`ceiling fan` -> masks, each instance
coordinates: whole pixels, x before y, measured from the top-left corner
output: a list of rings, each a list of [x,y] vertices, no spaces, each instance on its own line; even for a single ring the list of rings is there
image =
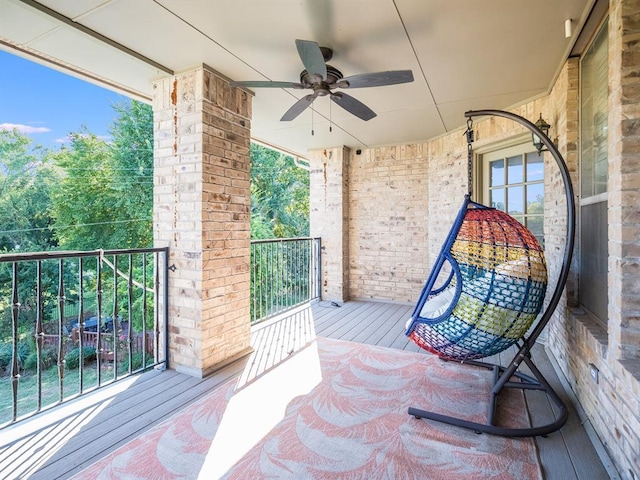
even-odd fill
[[[280,121],[291,121],[311,105],[316,98],[329,95],[331,100],[352,114],[363,120],[367,121],[375,117],[376,113],[364,104],[353,97],[342,92],[332,92],[337,88],[342,89],[372,87],[408,83],[414,80],[412,70],[402,70],[360,74],[344,78],[342,73],[334,67],[326,63],[332,58],[333,52],[330,48],[318,46],[316,42],[296,39],[295,43],[300,57],[305,68],[300,75],[300,82],[268,81],[230,81],[231,86],[255,88],[269,87],[277,88],[310,89],[314,92],[298,100],[282,117]]]

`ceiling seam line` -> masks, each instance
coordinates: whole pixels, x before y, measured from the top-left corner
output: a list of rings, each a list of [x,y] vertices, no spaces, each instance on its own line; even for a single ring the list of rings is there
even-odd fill
[[[42,61],[46,64],[50,64],[63,69],[66,73],[71,72],[84,78],[97,83],[99,85],[110,87],[131,97],[136,98],[144,102],[151,102],[151,98],[140,92],[121,84],[79,68],[67,63],[51,57],[43,55],[30,47],[17,45],[9,42],[0,37],[0,44],[7,46],[10,50],[14,50],[22,53],[28,56]]]
[[[428,91],[442,125],[445,132],[448,132],[444,121],[441,113],[439,109],[431,88],[427,80],[425,72],[423,67],[417,54],[416,50],[404,21],[395,0],[392,0],[395,9],[399,20],[402,26],[405,33],[407,39],[411,47],[414,57],[420,68],[421,73],[426,85]]]
[[[173,70],[123,45],[73,20],[50,8],[45,6],[34,0],[19,0],[20,2],[33,8],[50,17],[99,41],[133,57],[149,65],[170,75],[174,74]]]

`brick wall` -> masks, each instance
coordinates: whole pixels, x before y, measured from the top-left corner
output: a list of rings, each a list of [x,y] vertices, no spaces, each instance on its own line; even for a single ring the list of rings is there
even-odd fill
[[[154,241],[157,246],[170,246],[170,261],[176,268],[169,278],[169,363],[174,368],[198,376],[203,376],[238,356],[248,352],[249,346],[249,275],[250,235],[249,218],[250,202],[249,155],[251,104],[247,93],[230,87],[227,81],[205,66],[154,83],[154,103]]]
[[[428,188],[426,148],[421,144],[408,145],[362,150],[360,154],[352,153],[349,174],[349,261],[348,265],[350,298],[375,299],[403,302],[415,302],[426,278],[428,261],[426,257]]]

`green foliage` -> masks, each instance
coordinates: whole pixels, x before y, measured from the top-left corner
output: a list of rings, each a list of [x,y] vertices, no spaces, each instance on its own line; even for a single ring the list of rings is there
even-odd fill
[[[86,131],[71,134],[71,144],[53,155],[56,163],[65,174],[52,197],[56,231],[61,246],[66,249],[84,250],[146,247],[152,245],[153,171],[153,125],[151,107],[131,100],[131,102],[113,106],[119,115],[111,129],[114,139],[111,144]]]
[[[143,366],[143,351],[134,351],[132,357],[131,356],[132,361],[131,365],[132,371],[140,370]],[[123,354],[121,355],[121,359],[118,363],[118,372],[127,372],[129,368],[129,359],[128,350],[125,350]],[[147,354],[146,358],[147,362],[152,362],[153,358]]]
[[[69,350],[64,357],[65,365],[66,369],[75,369],[79,367],[80,361],[80,349],[76,347],[76,348]],[[82,351],[83,355],[83,364],[86,364],[92,361],[96,361],[96,352],[95,348],[91,347],[83,347]]]
[[[41,358],[41,366],[44,371],[54,365],[57,361],[57,348],[53,347],[46,347],[42,349]],[[24,370],[32,372],[36,371],[38,362],[37,359],[37,351],[31,351],[25,360],[24,365]]]
[[[48,152],[40,147],[33,148],[30,138],[15,131],[0,130],[0,253],[16,251],[37,251],[48,250],[56,245],[51,228],[52,219],[49,211],[50,193],[59,180],[59,175],[54,169]]]
[[[309,172],[296,166],[291,157],[256,144],[252,143],[250,152],[251,158],[251,235],[253,239],[280,238],[289,238],[305,236],[309,236]]]
[[[126,233],[126,245],[131,248],[148,247],[153,244],[153,227],[152,223],[153,203],[153,114],[151,106],[135,101],[118,104],[113,106],[118,114],[112,129],[113,141],[111,145],[114,167],[113,188],[118,192],[116,204],[118,209],[124,213],[126,219],[135,219],[123,229]]]
[[[99,248],[116,248],[117,242],[118,224],[112,223],[120,217],[120,212],[113,208],[117,194],[110,184],[114,172],[107,143],[94,135],[86,132],[71,134],[71,146],[63,148],[54,155],[56,163],[66,173],[52,197],[54,225],[61,247],[65,249],[88,250]]]
[[[10,369],[13,355],[12,350],[12,344],[8,342],[0,343],[0,373],[4,372],[8,373]]]
[[[0,370],[4,370],[6,373],[10,373],[13,357],[13,344],[9,342],[0,343]],[[17,344],[17,353],[18,367],[21,371],[24,368],[28,358],[34,349],[28,342],[22,341]]]

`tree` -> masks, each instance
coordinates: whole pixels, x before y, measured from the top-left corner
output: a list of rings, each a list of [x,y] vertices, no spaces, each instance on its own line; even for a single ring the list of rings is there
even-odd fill
[[[112,128],[113,142],[109,143],[84,130],[71,135],[71,144],[55,154],[57,165],[66,173],[53,197],[56,233],[63,248],[81,250],[149,247],[153,242],[152,220],[153,198],[153,121],[151,107],[132,100],[131,102],[113,105],[118,114]]]
[[[127,233],[126,244],[132,247],[150,247],[153,243],[153,226],[152,222],[153,204],[153,171],[154,167],[153,150],[153,113],[150,106],[136,101],[132,101],[113,105],[118,115],[112,129],[113,141],[111,145],[114,167],[113,188],[120,193],[116,196],[118,210],[123,212],[126,219],[135,220],[128,223],[126,229]]]
[[[71,144],[54,154],[56,163],[65,173],[52,197],[53,205],[54,227],[61,247],[65,249],[78,250],[91,250],[99,248],[109,249],[127,247],[122,243],[126,235],[122,234],[122,214],[117,205],[117,197],[119,193],[113,186],[114,168],[110,149],[107,143],[85,130],[71,135]]]
[[[259,145],[251,143],[251,198],[252,238],[280,238],[309,236],[309,172],[296,166],[291,157]]]
[[[59,176],[54,169],[48,151],[40,147],[33,147],[30,139],[16,131],[0,130],[0,252],[48,250],[56,245],[51,225],[50,198],[52,190],[59,180]]]

